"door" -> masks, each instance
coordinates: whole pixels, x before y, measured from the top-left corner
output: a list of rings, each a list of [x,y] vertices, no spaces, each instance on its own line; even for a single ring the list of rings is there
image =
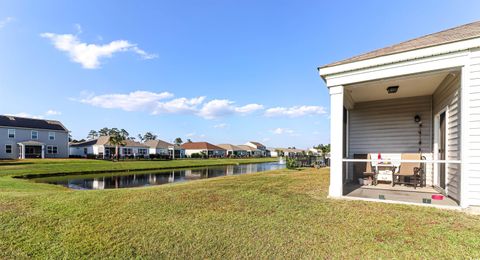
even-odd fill
[[[446,160],[446,112],[442,112],[440,115],[439,120],[439,142],[438,159],[441,160]],[[438,171],[439,175],[439,186],[443,189],[445,189],[446,185],[446,164],[444,163],[439,163],[438,167],[439,167]]]

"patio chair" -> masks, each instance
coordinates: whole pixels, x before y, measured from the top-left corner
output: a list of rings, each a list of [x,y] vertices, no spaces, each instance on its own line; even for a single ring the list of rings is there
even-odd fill
[[[398,172],[394,170],[392,173],[392,188],[396,184],[413,185],[416,190],[417,185],[419,187],[423,186],[424,168],[423,163],[419,162],[403,162],[403,160],[423,160],[420,154],[415,153],[413,154],[401,154],[401,163]]]
[[[371,178],[372,182],[372,185],[377,185],[377,171],[376,173],[373,166],[372,168],[372,162],[370,161],[366,163],[366,165],[365,172],[363,172],[363,176],[366,177]],[[371,155],[370,152],[367,156],[367,160],[371,160]]]

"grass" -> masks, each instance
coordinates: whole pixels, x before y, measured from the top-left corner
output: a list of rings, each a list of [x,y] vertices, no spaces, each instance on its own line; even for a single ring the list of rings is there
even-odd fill
[[[246,159],[186,159],[166,161],[152,160],[130,160],[115,162],[103,160],[71,159],[50,159],[10,160],[0,161],[0,176],[4,175],[27,176],[64,174],[83,173],[81,174],[104,172],[108,172],[132,170],[156,170],[178,168],[212,166],[264,162],[277,161],[277,158],[250,158]]]
[[[203,258],[227,259],[232,258],[463,258],[480,258],[480,217],[456,212],[424,207],[327,199],[328,181],[328,169],[303,169],[298,171],[292,170],[282,170],[244,175],[224,177],[144,188],[95,191],[76,191],[53,185],[35,183],[6,176],[0,178],[0,258]]]

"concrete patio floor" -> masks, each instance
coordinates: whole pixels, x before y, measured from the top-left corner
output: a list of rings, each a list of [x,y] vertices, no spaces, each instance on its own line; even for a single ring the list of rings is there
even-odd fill
[[[379,184],[376,186],[363,186],[351,184],[344,185],[345,194],[344,196],[350,197],[371,199],[395,201],[413,203],[446,206],[458,206],[458,203],[454,200],[446,196],[441,200],[436,200],[432,199],[432,195],[437,194],[441,194],[432,187],[423,187],[415,189],[409,186],[403,186],[397,185],[393,187],[389,184]]]

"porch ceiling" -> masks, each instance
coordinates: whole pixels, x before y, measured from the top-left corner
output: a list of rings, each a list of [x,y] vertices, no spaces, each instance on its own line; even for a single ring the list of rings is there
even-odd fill
[[[433,72],[394,78],[384,79],[380,80],[349,85],[345,89],[355,103],[378,100],[392,99],[419,96],[423,96],[432,95],[443,80],[452,71],[443,71]],[[399,86],[398,91],[393,94],[388,94],[386,89],[390,86]]]

